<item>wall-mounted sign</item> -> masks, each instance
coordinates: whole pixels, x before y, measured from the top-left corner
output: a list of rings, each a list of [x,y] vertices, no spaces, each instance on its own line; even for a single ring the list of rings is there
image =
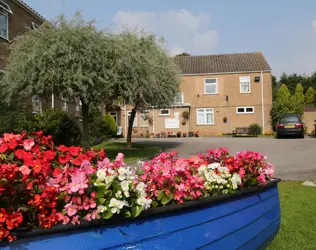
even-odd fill
[[[179,119],[165,119],[165,128],[179,128]]]

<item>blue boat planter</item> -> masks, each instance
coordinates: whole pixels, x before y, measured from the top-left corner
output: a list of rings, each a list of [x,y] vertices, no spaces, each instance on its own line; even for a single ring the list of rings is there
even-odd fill
[[[219,195],[196,201],[190,201],[180,205],[171,205],[148,210],[136,219],[115,219],[104,221],[84,222],[79,225],[58,225],[48,230],[37,229],[15,232],[18,237],[17,241],[0,245],[1,249],[8,250],[87,250],[110,249],[162,249],[166,250],[217,249],[264,249],[274,238],[278,232],[280,225],[280,205],[277,184],[281,179],[275,179],[266,185],[242,190],[233,195]]]

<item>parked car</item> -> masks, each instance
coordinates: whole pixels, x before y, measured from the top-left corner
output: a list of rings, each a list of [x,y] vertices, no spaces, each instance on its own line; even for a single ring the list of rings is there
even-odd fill
[[[304,138],[304,125],[298,115],[292,114],[288,114],[290,115],[282,115],[277,125],[276,135],[278,139],[279,138],[287,136],[293,136],[301,138]]]

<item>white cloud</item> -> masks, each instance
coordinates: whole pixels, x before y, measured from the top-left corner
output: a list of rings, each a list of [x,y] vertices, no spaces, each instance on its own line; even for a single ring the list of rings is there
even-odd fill
[[[313,20],[312,23],[312,28],[315,33],[316,31],[316,20]]]
[[[210,28],[211,22],[211,16],[207,14],[196,14],[184,9],[176,11],[153,12],[141,11],[118,11],[114,16],[112,20],[113,24],[117,27],[121,27],[123,25],[128,25],[128,27],[133,28],[137,27],[141,29],[143,28],[147,31],[155,33],[158,36],[162,36],[167,42],[167,47],[172,54],[184,52],[197,55],[200,54],[210,54],[214,53],[218,42],[218,35],[216,30]]]

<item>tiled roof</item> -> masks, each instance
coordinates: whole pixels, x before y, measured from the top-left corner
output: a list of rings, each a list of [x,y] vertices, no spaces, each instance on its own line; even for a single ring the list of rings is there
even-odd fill
[[[27,4],[24,1],[20,0],[13,0],[13,2],[14,2],[22,7],[26,10],[31,14],[43,22],[46,20],[46,19],[32,8]]]
[[[213,55],[195,56],[182,56],[174,57],[175,62],[178,64],[183,74],[200,74],[223,73],[228,73],[257,71],[270,71],[271,69],[261,52],[253,52],[251,53],[246,53],[224,54]]]

